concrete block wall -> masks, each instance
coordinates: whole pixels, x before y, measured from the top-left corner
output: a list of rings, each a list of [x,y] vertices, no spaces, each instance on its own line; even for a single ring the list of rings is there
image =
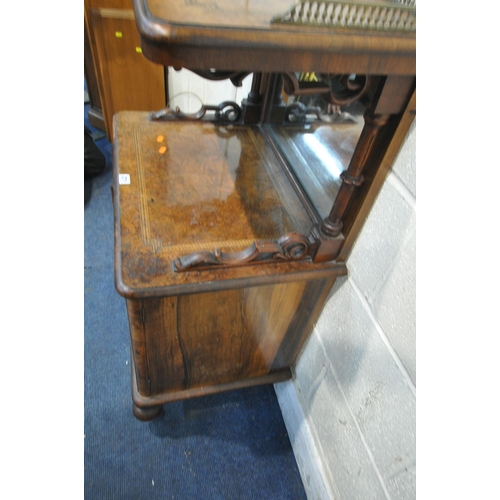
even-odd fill
[[[416,126],[414,122],[347,262],[349,275],[337,281],[311,337],[300,355],[292,381],[275,385],[276,390],[309,500],[415,499],[416,495],[416,355],[415,350],[416,226]]]

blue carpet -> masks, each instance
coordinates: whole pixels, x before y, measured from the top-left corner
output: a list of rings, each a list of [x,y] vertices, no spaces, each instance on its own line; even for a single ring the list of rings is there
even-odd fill
[[[306,497],[273,386],[261,386],[165,405],[163,413],[151,422],[140,422],[133,416],[131,406],[128,322],[124,300],[114,289],[113,268],[113,212],[110,188],[112,184],[112,147],[105,137],[94,141],[105,155],[107,163],[104,173],[93,179],[90,199],[84,210],[85,237],[84,260],[85,294],[85,356],[84,395],[85,429],[84,462],[85,500],[222,499],[302,499]],[[99,132],[88,123],[88,105],[85,105],[85,124],[93,132]]]

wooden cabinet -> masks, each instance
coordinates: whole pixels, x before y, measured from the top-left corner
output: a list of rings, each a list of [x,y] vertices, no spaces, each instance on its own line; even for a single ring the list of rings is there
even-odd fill
[[[115,286],[125,299],[130,323],[133,409],[139,419],[155,418],[165,402],[256,384],[275,382],[289,378],[300,349],[310,333],[337,278],[348,273],[345,261],[415,115],[415,37],[412,8],[387,2],[382,8],[347,2],[342,11],[355,25],[337,27],[339,10],[330,2],[299,1],[301,16],[288,9],[290,0],[237,2],[230,0],[188,2],[181,0],[134,0],[137,24],[145,57],[162,64],[190,69],[209,79],[229,78],[235,83],[253,73],[251,92],[242,102],[204,103],[199,112],[187,114],[176,108],[150,113],[123,111],[114,116]],[[299,100],[308,96],[321,96],[329,111]],[[336,122],[332,107],[345,107],[349,120]],[[364,24],[383,20],[388,29],[367,29]],[[318,75],[314,82],[301,83],[302,72]]]
[[[112,140],[112,122],[114,114],[122,110],[130,110],[149,111],[163,108],[166,104],[166,94],[165,71],[163,66],[147,60],[142,54],[139,35],[137,31],[131,0],[85,0],[85,37],[88,42],[85,47],[86,78],[88,82],[91,105],[90,119],[92,124],[105,129],[109,139]],[[99,111],[103,113],[100,121]]]
[[[115,280],[117,289],[126,299],[131,337],[134,413],[138,418],[147,419],[155,415],[163,403],[229,389],[284,380],[291,377],[290,367],[304,342],[336,278],[346,273],[345,264],[325,263],[315,265],[303,259],[310,243],[301,236],[313,224],[299,197],[258,127],[234,126],[184,121],[155,122],[148,119],[148,113],[120,112],[115,117],[115,141],[114,188],[116,252]]]

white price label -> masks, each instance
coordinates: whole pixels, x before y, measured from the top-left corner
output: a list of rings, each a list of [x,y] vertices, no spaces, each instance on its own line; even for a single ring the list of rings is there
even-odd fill
[[[119,174],[119,184],[122,185],[129,185],[130,183],[130,175],[128,174]]]

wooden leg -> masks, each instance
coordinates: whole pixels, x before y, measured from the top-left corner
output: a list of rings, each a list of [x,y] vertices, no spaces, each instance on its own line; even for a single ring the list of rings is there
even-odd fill
[[[142,421],[148,421],[153,419],[157,417],[160,413],[162,409],[162,405],[153,406],[149,407],[145,407],[141,408],[133,403],[133,408],[132,406],[134,416],[138,419]]]

